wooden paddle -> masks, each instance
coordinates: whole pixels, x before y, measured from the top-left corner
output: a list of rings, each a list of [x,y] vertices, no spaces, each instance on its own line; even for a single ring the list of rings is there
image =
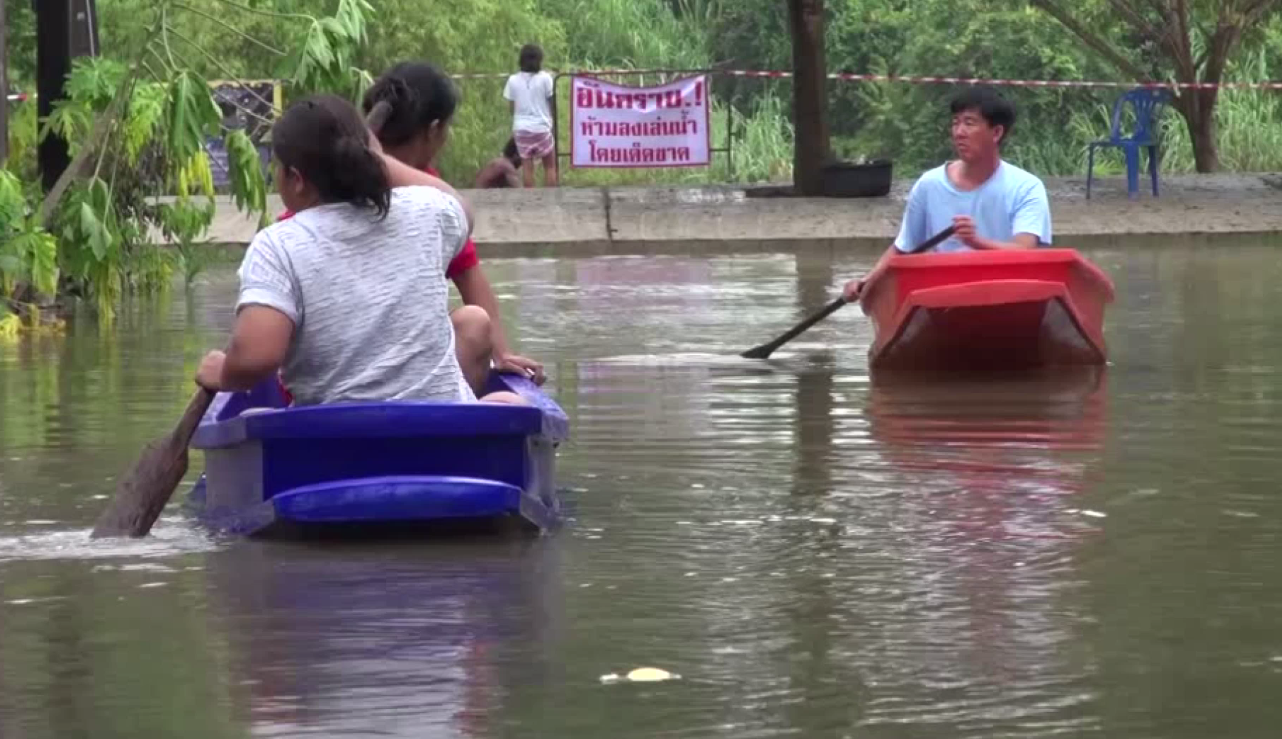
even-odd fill
[[[743,352],[740,356],[751,359],[766,359],[775,351],[782,346],[841,308],[847,303],[844,296],[838,298],[819,311],[813,314],[782,335],[770,342]],[[932,248],[952,236],[955,230],[954,226],[950,226],[906,253],[915,254]]]
[[[91,534],[92,538],[146,536],[188,469],[188,447],[201,419],[208,409],[214,397],[214,393],[202,387],[193,396],[177,425],[171,433],[148,444],[129,472],[120,479],[115,497],[99,517]]]

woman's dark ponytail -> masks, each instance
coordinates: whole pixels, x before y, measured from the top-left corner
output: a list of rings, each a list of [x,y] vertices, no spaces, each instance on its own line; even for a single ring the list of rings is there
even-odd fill
[[[390,210],[391,188],[383,160],[369,145],[369,132],[356,109],[346,101],[333,95],[317,95],[305,99],[289,107],[272,129],[272,145],[275,156],[282,166],[296,170],[309,183],[319,191],[322,202],[331,203],[343,202],[375,209],[381,219]]]
[[[344,202],[373,207],[381,218],[386,216],[390,209],[391,190],[387,172],[382,158],[368,146],[368,130],[362,127],[360,136],[343,135],[337,142],[335,149],[334,170],[335,198]]]
[[[362,99],[362,110],[369,118],[370,127],[384,146],[400,146],[408,142],[435,123],[446,124],[452,119],[458,104],[458,94],[450,78],[433,65],[423,62],[401,62],[382,74],[368,90]]]

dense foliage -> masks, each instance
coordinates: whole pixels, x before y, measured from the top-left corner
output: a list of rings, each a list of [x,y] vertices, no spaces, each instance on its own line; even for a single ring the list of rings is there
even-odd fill
[[[163,285],[176,270],[190,277],[200,267],[196,242],[212,218],[209,160],[201,142],[221,136],[233,168],[231,189],[240,207],[264,215],[267,188],[253,143],[244,131],[225,131],[206,84],[215,80],[283,79],[285,100],[317,89],[356,97],[378,71],[403,58],[428,58],[451,72],[493,73],[493,78],[460,80],[462,102],[440,167],[447,178],[464,185],[507,139],[511,120],[501,90],[522,43],[541,43],[550,69],[789,69],[792,61],[784,3],[777,0],[378,0],[214,0],[213,4],[164,0],[98,0],[104,59],[76,64],[67,100],[45,124],[87,151],[81,179],[62,196],[54,218],[40,217],[33,156],[40,131],[31,103],[11,108],[11,156],[0,182],[0,278],[9,307],[30,304],[55,291],[92,297],[105,316],[126,288]],[[827,59],[831,71],[1027,79],[1264,80],[1278,67],[1282,51],[1280,0],[1073,0],[828,0]],[[566,185],[785,180],[791,176],[792,148],[788,80],[722,78],[714,86],[714,146],[733,145],[733,158],[718,154],[711,168],[690,170],[569,171]],[[834,154],[847,158],[890,156],[900,176],[910,176],[948,156],[946,100],[954,90],[946,85],[831,82],[829,98]],[[1115,89],[1005,87],[1021,112],[1007,156],[1021,165],[1047,175],[1084,172],[1086,142],[1106,135]],[[1212,101],[1214,161],[1233,171],[1282,169],[1282,132],[1276,92],[1225,90]],[[1191,97],[1163,118],[1166,171],[1208,169],[1205,140],[1195,160]],[[34,24],[29,3],[9,3],[10,72],[19,88],[33,88]],[[93,137],[95,125],[116,103],[117,110],[106,147]],[[1153,30],[1182,9],[1188,12],[1183,35]],[[157,233],[169,235],[180,248],[161,252],[149,246]],[[1106,156],[1101,166],[1116,173],[1121,160]]]
[[[1282,43],[1275,2],[1252,0],[1132,3],[1125,0],[1082,0],[1070,3],[1035,0],[828,0],[827,58],[832,70],[1033,79],[1130,79],[1115,60],[1087,45],[1045,8],[1066,8],[1131,70],[1159,80],[1183,79],[1178,58],[1143,30],[1161,28],[1175,7],[1189,7],[1188,45],[1197,57],[1214,41],[1224,18],[1252,14],[1227,60],[1224,77],[1234,80],[1256,79],[1276,66]],[[510,73],[520,44],[534,40],[545,46],[550,67],[560,70],[607,67],[788,69],[792,63],[783,2],[770,0],[381,0],[367,25],[368,43],[354,50],[346,68],[377,71],[407,56],[431,59],[452,71]],[[217,54],[187,60],[201,77],[256,79],[290,74],[319,31],[305,19],[315,12],[316,0],[240,0],[266,13],[200,10],[201,4],[176,4],[169,23],[179,33]],[[947,86],[834,82],[829,96],[838,155],[892,156],[905,170],[914,171],[948,154],[940,109],[951,91]],[[1081,171],[1085,141],[1100,136],[1115,90],[1009,88],[1022,113],[1011,156],[1046,174]],[[763,143],[782,148],[770,151],[741,150],[743,162],[762,162],[761,166],[699,172],[648,173],[644,177],[752,180],[779,175],[790,160],[787,116],[788,83],[725,79],[718,87],[737,109],[735,134],[757,127],[736,149]],[[450,177],[465,182],[502,145],[509,120],[499,79],[461,81],[464,98],[451,145],[440,164]],[[1250,143],[1277,124],[1266,118],[1250,119],[1269,110],[1273,93],[1227,91],[1219,96],[1220,160],[1229,169],[1273,169],[1275,154]],[[104,50],[121,61],[147,39],[150,0],[99,0]],[[10,3],[12,72],[22,81],[33,73],[30,9],[23,3]],[[1192,168],[1189,133],[1173,111],[1167,125],[1170,140],[1165,165],[1177,169]],[[285,59],[276,50],[296,50]],[[587,182],[575,172],[569,182]],[[332,12],[337,0],[323,3]]]
[[[128,52],[76,60],[66,84],[66,99],[58,102],[48,119],[37,124],[32,106],[26,104],[14,121],[10,159],[0,177],[0,333],[12,336],[19,324],[12,310],[26,307],[31,314],[56,295],[90,298],[105,324],[111,323],[117,303],[127,289],[164,290],[178,269],[190,280],[202,261],[193,244],[206,231],[214,215],[214,186],[207,143],[218,139],[227,153],[231,194],[238,206],[266,221],[267,184],[258,149],[243,129],[227,129],[209,84],[210,69],[234,74],[210,39],[184,26],[180,19],[195,17],[247,39],[234,25],[184,3],[165,1],[132,7],[139,34],[129,39]],[[292,52],[272,51],[281,60],[277,74],[292,92],[326,89],[357,95],[369,77],[353,64],[355,52],[364,44],[370,5],[363,0],[339,0],[331,17],[289,14],[218,0],[218,4],[299,32]],[[46,196],[35,188],[35,143],[45,135],[57,135],[69,142],[73,162],[57,187]],[[164,235],[178,247],[164,250],[155,245],[157,235]]]

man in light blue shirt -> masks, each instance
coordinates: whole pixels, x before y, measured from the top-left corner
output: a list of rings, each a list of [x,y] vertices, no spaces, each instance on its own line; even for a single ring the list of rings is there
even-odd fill
[[[894,254],[910,252],[937,233],[952,225],[956,230],[952,237],[932,249],[937,252],[1034,248],[1052,243],[1051,220],[1046,189],[1040,178],[1002,159],[1000,147],[1016,120],[1013,106],[990,88],[976,87],[964,91],[951,102],[951,136],[957,159],[925,172],[910,190],[899,235],[869,275],[879,272]],[[868,277],[850,281],[843,290],[847,301],[856,301]]]

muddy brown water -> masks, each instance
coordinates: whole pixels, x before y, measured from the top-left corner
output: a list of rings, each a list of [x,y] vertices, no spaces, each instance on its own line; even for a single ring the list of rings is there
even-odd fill
[[[567,528],[543,539],[323,546],[220,539],[199,530],[173,505],[146,542],[90,542],[86,534],[120,470],[182,411],[199,356],[224,338],[235,282],[231,268],[204,274],[194,291],[127,305],[111,334],[77,322],[66,338],[0,346],[0,736],[7,738],[328,736],[481,737],[1276,737],[1282,724],[1282,421],[1282,260],[1272,248],[1119,248],[1088,252],[1118,283],[1107,326],[1112,362],[1104,371],[970,381],[870,380],[864,355],[872,330],[856,307],[842,311],[763,363],[735,357],[823,304],[871,255],[611,258],[487,261],[518,345],[549,365],[549,386],[573,418],[573,440],[562,449],[558,477],[573,512]],[[602,676],[644,666],[664,668],[682,677],[666,683],[602,683]]]

